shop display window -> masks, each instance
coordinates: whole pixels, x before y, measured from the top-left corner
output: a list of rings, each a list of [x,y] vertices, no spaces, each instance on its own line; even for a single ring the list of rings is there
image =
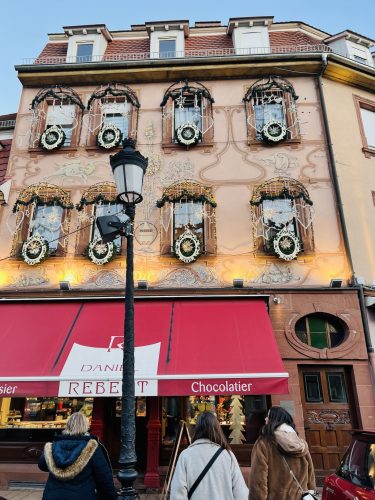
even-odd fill
[[[147,417],[147,407],[146,398],[144,397],[136,397],[136,403],[135,407],[136,413],[136,417]],[[121,418],[122,402],[121,398],[120,397],[116,399],[116,412],[115,414],[117,418]]]
[[[199,414],[204,411],[212,411],[217,417],[224,433],[230,444],[253,444],[259,436],[260,430],[264,424],[267,413],[270,403],[265,395],[254,396],[226,395],[214,396],[196,395],[185,398],[179,397],[167,397],[163,398],[162,407],[162,443],[165,445],[172,445],[176,438],[180,420],[185,420],[189,426],[192,434]]]
[[[2,410],[1,415],[0,427],[5,428],[63,428],[69,416],[73,413],[78,411],[82,412],[87,416],[89,420],[91,419],[93,404],[93,398],[76,398],[76,399],[52,397],[48,398],[28,397],[26,398],[2,398],[1,405]]]

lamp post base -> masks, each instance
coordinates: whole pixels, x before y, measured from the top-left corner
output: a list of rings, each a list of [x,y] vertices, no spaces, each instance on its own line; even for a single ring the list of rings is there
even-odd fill
[[[121,488],[118,494],[118,500],[138,500],[138,494],[134,488],[133,484],[136,479],[138,475],[137,471],[133,468],[133,464],[130,464],[130,466],[119,471],[117,475],[118,478],[121,483]]]

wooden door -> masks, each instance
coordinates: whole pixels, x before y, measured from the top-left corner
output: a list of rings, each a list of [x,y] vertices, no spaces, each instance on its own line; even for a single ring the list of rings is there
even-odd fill
[[[344,453],[351,440],[350,430],[357,427],[357,420],[354,408],[354,400],[349,368],[330,366],[310,366],[300,367],[300,384],[304,415],[306,438],[309,446],[315,469],[327,471],[332,471],[337,468]]]

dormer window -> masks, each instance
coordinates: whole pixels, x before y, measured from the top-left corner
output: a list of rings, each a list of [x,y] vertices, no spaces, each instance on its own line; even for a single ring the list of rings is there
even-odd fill
[[[160,58],[172,58],[176,57],[176,39],[174,38],[170,38],[166,39],[164,38],[160,38],[159,41],[159,54]]]
[[[169,87],[165,94],[161,104],[163,111],[163,145],[176,144],[189,148],[199,143],[207,144],[211,144],[213,139],[213,128],[212,105],[214,101],[206,87],[197,82],[192,83],[187,82],[178,82]]]
[[[231,18],[229,21],[227,34],[231,36],[235,50],[237,55],[259,54],[268,53],[270,50],[270,43],[268,27],[272,22],[273,18],[271,17],[266,17],[262,18],[258,17],[256,18]]]
[[[87,62],[91,62],[92,60],[94,43],[77,43],[77,47],[76,60],[78,63]]]

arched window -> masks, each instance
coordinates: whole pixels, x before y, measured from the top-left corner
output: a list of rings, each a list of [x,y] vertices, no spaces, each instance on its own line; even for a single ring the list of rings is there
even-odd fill
[[[215,210],[216,204],[210,189],[194,181],[186,181],[172,184],[165,190],[161,199],[157,201],[157,206],[161,208],[161,254],[173,254],[185,263],[192,262],[201,254],[216,254]]]
[[[191,147],[198,143],[207,144],[211,144],[213,140],[213,125],[212,104],[214,100],[211,96],[209,90],[202,83],[184,81],[186,82],[177,82],[170,86],[165,93],[162,101],[160,105],[162,107],[163,145],[178,144],[187,147]]]
[[[31,103],[32,117],[30,139],[30,148],[42,148],[47,151],[54,151],[60,148],[71,147],[76,147],[79,142],[84,106],[79,96],[73,89],[59,85],[41,89]]]
[[[121,219],[125,217],[123,210],[123,205],[117,202],[117,192],[115,184],[110,182],[96,184],[92,186],[82,195],[81,199],[76,208],[79,212],[79,230],[77,234],[76,247],[76,253],[79,255],[87,255],[88,247],[91,241],[100,240],[100,234],[97,227],[96,218],[105,215],[115,215]],[[115,250],[116,254],[122,254],[122,238],[119,237],[114,240]]]
[[[255,189],[250,202],[251,206],[251,217],[253,232],[254,250],[273,254],[285,260],[291,260],[297,256],[300,251],[307,252],[313,251],[314,246],[312,225],[314,214],[311,200],[307,191],[302,184],[293,179],[280,177],[268,180]]]
[[[257,80],[248,90],[243,100],[245,101],[247,123],[248,139],[249,144],[264,141],[268,143],[277,143],[284,140],[295,141],[300,141],[300,133],[296,105],[297,96],[292,85],[288,80],[278,77],[270,77],[267,79]]]
[[[70,194],[59,187],[48,183],[40,183],[29,187],[21,192],[13,209],[16,215],[16,230],[13,241],[12,256],[20,256],[22,253],[22,249],[25,242],[32,237],[38,236],[47,241],[49,248],[49,255],[64,256],[67,249],[67,235],[69,231],[70,211],[73,207],[71,203]]]
[[[346,334],[346,328],[343,322],[336,317],[331,315],[319,313],[315,313],[303,317],[298,320],[295,326],[295,332],[300,341],[308,345],[319,349],[330,348],[334,348],[338,346],[344,341]]]
[[[137,135],[138,112],[140,105],[137,97],[134,91],[124,84],[114,82],[107,85],[101,86],[96,89],[88,101],[88,107],[87,138],[86,142],[88,146],[97,146],[105,150],[110,150],[120,145],[121,141],[127,138],[136,139]]]

